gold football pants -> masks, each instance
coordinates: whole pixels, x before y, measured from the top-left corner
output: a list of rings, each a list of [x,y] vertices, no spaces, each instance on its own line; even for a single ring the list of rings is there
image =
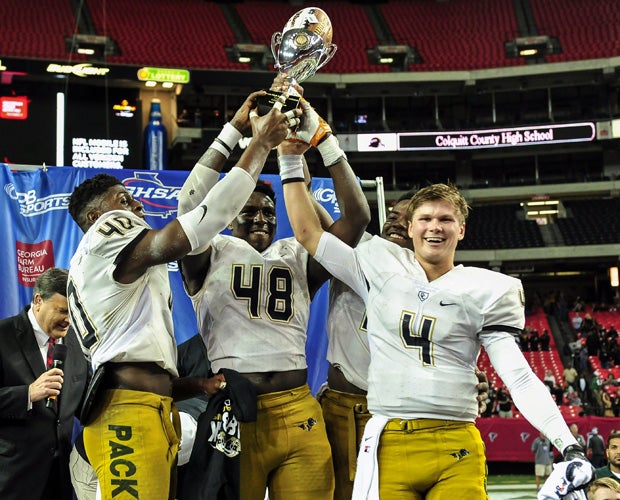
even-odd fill
[[[327,388],[321,395],[319,399],[323,412],[328,437],[331,447],[335,478],[335,487],[334,500],[350,500],[352,495],[354,474],[355,475],[357,455],[365,426],[371,415],[367,410],[366,395],[347,393]]]
[[[84,428],[84,442],[86,453],[98,477],[103,499],[125,500],[138,498],[152,500],[175,498],[173,472],[176,468],[176,463],[179,441],[178,413],[170,398],[147,392],[122,389],[114,389],[103,392],[102,410],[92,422]]]
[[[380,438],[378,449],[379,481],[380,498],[395,500],[439,500],[452,499],[487,500],[486,481],[487,468],[483,442],[479,432],[474,423],[427,419],[405,420],[391,419],[387,424]]]
[[[265,489],[268,485],[270,500],[329,500],[333,499],[334,481],[330,447],[320,406],[311,393],[308,386],[305,385],[294,389],[259,395],[257,399],[258,412],[256,422],[241,422],[241,500],[263,500],[265,496]]]

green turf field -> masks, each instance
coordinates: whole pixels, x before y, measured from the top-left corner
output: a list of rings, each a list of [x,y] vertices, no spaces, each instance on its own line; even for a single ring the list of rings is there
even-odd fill
[[[499,474],[488,476],[488,488],[490,500],[525,500],[536,499],[536,492],[534,475],[519,475]]]

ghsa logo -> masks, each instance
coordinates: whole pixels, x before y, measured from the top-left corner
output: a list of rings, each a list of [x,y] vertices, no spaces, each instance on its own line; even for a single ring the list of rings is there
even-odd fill
[[[325,187],[321,186],[313,190],[313,196],[320,204],[324,205],[331,205],[334,214],[339,214],[340,212],[339,206],[337,201],[334,189],[330,187]]]
[[[165,186],[158,177],[159,174],[155,172],[135,172],[133,177],[123,179],[123,184],[135,199],[143,204],[145,216],[159,217],[165,219],[177,212],[179,194],[181,186]]]

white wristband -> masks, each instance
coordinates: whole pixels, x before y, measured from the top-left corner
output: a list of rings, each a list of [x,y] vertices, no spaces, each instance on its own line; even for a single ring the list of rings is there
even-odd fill
[[[278,159],[279,168],[282,185],[288,182],[303,181],[305,180],[303,163],[302,159],[302,155],[280,155]]]
[[[330,135],[329,137],[319,144],[317,145],[317,149],[321,155],[325,166],[328,167],[332,166],[339,162],[342,157],[347,158],[345,152],[340,148],[338,140],[334,135]]]
[[[227,122],[218,136],[214,140],[210,147],[217,150],[224,156],[228,158],[243,135],[231,124]]]

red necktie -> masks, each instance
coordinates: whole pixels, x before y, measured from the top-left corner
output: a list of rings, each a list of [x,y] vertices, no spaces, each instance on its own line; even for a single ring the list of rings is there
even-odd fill
[[[47,369],[51,368],[53,363],[53,358],[54,348],[56,343],[56,339],[50,337],[48,341],[47,360],[47,364],[46,362]]]

